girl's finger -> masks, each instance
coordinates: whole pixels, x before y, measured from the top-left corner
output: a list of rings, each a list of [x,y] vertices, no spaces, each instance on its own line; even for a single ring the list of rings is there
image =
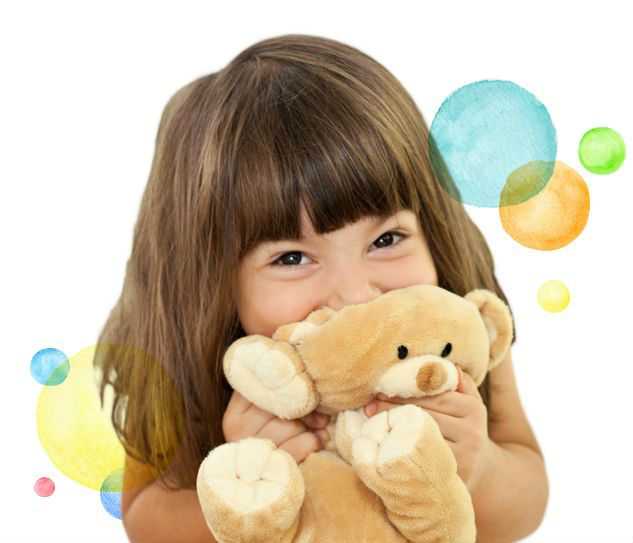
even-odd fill
[[[468,373],[462,372],[461,390],[459,392],[470,395],[477,398],[483,402],[481,395],[477,386],[472,377]]]
[[[443,436],[447,441],[455,443],[459,442],[462,431],[462,422],[460,418],[433,411],[429,409],[424,409],[428,414],[432,416],[437,423],[440,430]]]
[[[448,391],[438,395],[420,398],[415,400],[415,403],[421,407],[456,417],[465,417],[472,411],[473,399],[471,395],[459,392],[452,391]]]
[[[306,457],[313,453],[323,448],[318,437],[313,432],[303,432],[289,439],[278,446],[280,448],[285,450],[291,454],[298,464],[304,461]]]
[[[364,411],[366,416],[370,417],[378,414],[383,411],[389,410],[403,404],[396,403],[380,400],[375,399],[365,406]]]
[[[236,390],[234,390],[227,405],[227,410],[234,410],[236,415],[240,415],[250,408],[253,404],[242,395]]]
[[[254,435],[260,432],[265,425],[271,421],[277,418],[272,414],[257,407],[256,405],[252,404],[250,408],[239,416],[238,422],[243,429],[244,435]]]
[[[255,437],[260,438],[270,439],[278,446],[279,446],[293,437],[306,432],[306,426],[298,420],[284,420],[274,417],[269,421],[255,434]]]
[[[257,435],[268,422],[275,417],[270,415],[266,418],[252,417],[244,417],[236,419],[231,417],[225,417],[223,420],[223,431],[227,442],[234,441],[238,441],[246,437]]]
[[[222,424],[224,435],[227,440],[236,440],[245,435],[255,435],[274,415],[263,411],[243,397],[238,397],[237,392],[231,398],[223,417]]]
[[[329,422],[329,416],[318,413],[314,410],[313,412],[299,419],[307,425],[308,427],[316,429],[325,428]]]
[[[459,392],[464,392],[464,373],[460,366],[456,366],[458,371],[458,383],[456,391]]]
[[[458,443],[453,442],[451,441],[447,441],[447,443],[451,449],[456,459],[461,457],[458,454],[458,447],[459,447]]]
[[[323,430],[318,430],[314,432],[320,440],[322,446],[325,447],[325,446],[327,442],[330,438],[330,434],[329,433],[326,429],[321,429]]]

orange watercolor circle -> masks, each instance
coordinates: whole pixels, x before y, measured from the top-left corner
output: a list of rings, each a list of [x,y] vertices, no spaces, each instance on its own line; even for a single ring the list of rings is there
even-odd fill
[[[551,178],[542,190],[528,200],[517,205],[505,205],[498,207],[502,225],[506,232],[517,242],[527,247],[540,250],[555,250],[568,244],[580,234],[587,224],[590,206],[590,197],[588,187],[583,178],[572,168],[560,161],[556,161]]]

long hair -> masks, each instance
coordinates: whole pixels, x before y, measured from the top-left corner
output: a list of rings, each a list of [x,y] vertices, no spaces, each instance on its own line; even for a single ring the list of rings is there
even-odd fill
[[[244,334],[236,309],[237,270],[243,257],[262,241],[297,238],[300,234],[299,206],[304,203],[316,233],[324,234],[370,214],[388,216],[403,208],[416,212],[438,273],[438,285],[462,296],[474,288],[488,288],[508,303],[495,275],[493,259],[484,237],[455,195],[450,195],[432,167],[428,127],[418,107],[397,79],[372,57],[348,45],[318,36],[292,34],[265,39],[240,52],[225,68],[189,82],[170,98],[160,120],[149,178],[141,202],[121,293],[100,333],[94,362],[102,369],[101,400],[106,386],[113,386],[112,422],[128,456],[155,467],[162,478],[167,471],[178,488],[194,488],[198,467],[209,450],[225,442],[221,421],[232,391],[222,372],[222,358],[229,345]],[[489,405],[488,378],[479,387],[485,403]]]

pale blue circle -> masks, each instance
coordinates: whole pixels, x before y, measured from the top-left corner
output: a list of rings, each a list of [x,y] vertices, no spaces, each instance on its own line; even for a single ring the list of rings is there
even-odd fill
[[[67,356],[60,350],[53,348],[45,348],[38,351],[32,358],[30,366],[31,373],[34,379],[41,384],[51,386],[57,385],[63,382],[66,378],[70,369],[70,365]]]
[[[101,492],[100,495],[101,502],[106,511],[111,515],[116,518],[120,520],[122,519],[121,506],[121,492]]]
[[[537,193],[543,188],[553,173],[557,150],[556,132],[547,109],[533,94],[512,82],[499,80],[485,80],[469,84],[460,88],[444,100],[433,120],[430,131],[429,149],[434,171],[443,187],[454,197],[464,203],[482,207],[498,207],[502,190],[509,176],[518,169],[534,161],[542,161],[547,165],[538,173],[542,177],[536,184]],[[534,189],[522,199],[511,203],[518,203],[534,195]]]

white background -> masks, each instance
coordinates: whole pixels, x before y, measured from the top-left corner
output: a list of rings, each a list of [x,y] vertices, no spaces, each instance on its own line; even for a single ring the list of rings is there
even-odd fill
[[[632,507],[633,467],[631,361],[631,304],[632,158],[613,175],[596,176],[583,169],[576,154],[582,133],[595,126],[608,126],[618,130],[633,153],[633,88],[629,74],[633,41],[626,3],[448,2],[283,2],[177,2],[15,2],[0,9],[1,84],[0,89],[0,225],[3,259],[0,285],[5,353],[0,411],[5,434],[0,450],[4,484],[0,498],[4,536],[11,541],[115,542],[127,540],[121,524],[102,509],[97,492],[82,487],[57,470],[40,445],[35,427],[35,405],[41,387],[30,376],[29,363],[36,350],[52,345],[71,355],[95,342],[96,335],[120,291],[134,223],[149,170],[160,112],[174,91],[198,76],[220,69],[243,48],[263,38],[286,33],[310,33],[338,39],[367,52],[392,71],[413,96],[429,124],[444,98],[461,86],[482,79],[509,79],[535,94],[548,109],[557,130],[558,158],[582,174],[590,187],[591,211],[587,227],[575,241],[560,250],[541,252],[518,245],[502,230],[496,209],[467,207],[492,246],[499,278],[515,313],[518,340],[514,348],[514,363],[522,401],[545,454],[550,481],[550,500],[544,521],[528,543],[571,541],[633,542]],[[561,313],[546,313],[536,302],[537,288],[548,279],[564,280],[571,293],[571,304]],[[57,484],[55,495],[42,499],[32,491],[35,480],[46,474]]]

